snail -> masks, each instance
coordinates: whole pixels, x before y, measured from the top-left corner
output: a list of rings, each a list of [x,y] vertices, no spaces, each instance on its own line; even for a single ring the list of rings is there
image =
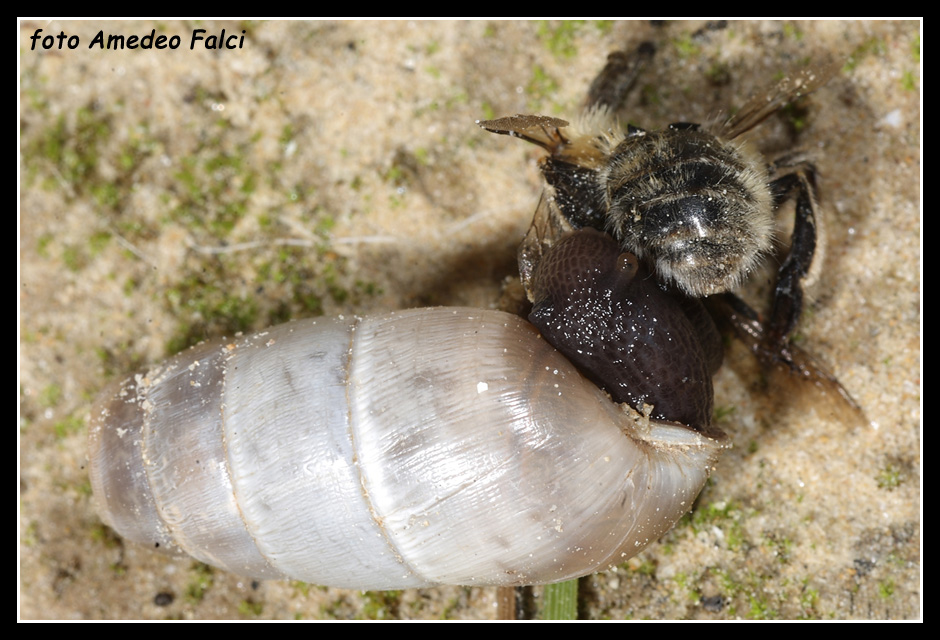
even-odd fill
[[[709,424],[712,396],[710,376],[721,362],[717,333],[699,327],[695,304],[647,279],[634,255],[621,253],[609,236],[587,229],[559,242],[540,263],[533,325],[511,314],[464,308],[417,309],[364,318],[300,320],[236,339],[201,344],[125,381],[104,395],[92,411],[89,457],[91,483],[102,519],[124,537],[164,550],[184,552],[209,564],[253,578],[285,578],[351,589],[394,589],[448,584],[505,586],[556,582],[591,573],[626,560],[663,535],[693,504],[727,440]],[[552,341],[580,360],[577,368],[548,342]],[[585,330],[572,342],[567,318]],[[674,394],[688,398],[670,406]]]

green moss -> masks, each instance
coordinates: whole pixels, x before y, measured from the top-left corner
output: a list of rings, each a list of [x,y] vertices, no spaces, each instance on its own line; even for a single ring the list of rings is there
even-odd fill
[[[385,619],[396,619],[398,611],[400,605],[401,591],[367,591],[362,593],[362,600],[363,608],[360,617],[363,619],[380,620]]]
[[[793,23],[788,22],[784,24],[783,30],[785,37],[798,41],[798,42],[803,40],[804,36],[803,32]]]
[[[37,253],[43,258],[49,258],[50,256],[49,248],[52,243],[54,236],[49,233],[44,233],[38,238],[36,248]]]
[[[818,589],[814,589],[807,586],[808,578],[803,581],[804,588],[799,597],[800,607],[804,610],[799,619],[817,619],[820,617],[816,610],[819,597]]]
[[[720,86],[728,84],[731,79],[731,74],[729,66],[725,63],[715,61],[708,69],[705,74],[710,83]]]
[[[306,191],[302,185],[294,185],[286,192],[286,198],[288,202],[295,203],[301,202],[305,200],[306,195]]]
[[[686,597],[689,601],[697,603],[701,600],[701,593],[696,587],[700,579],[700,576],[687,576],[683,571],[676,574],[674,579],[679,590],[686,593]]]
[[[902,74],[901,83],[903,88],[908,91],[915,91],[917,88],[916,78],[912,71],[906,71]]]
[[[67,269],[73,272],[78,272],[86,266],[87,262],[87,258],[78,247],[68,245],[63,248],[62,255],[62,259]]]
[[[263,612],[263,604],[259,602],[255,602],[251,600],[242,600],[238,606],[238,610],[241,615],[251,617],[259,617]]]
[[[357,281],[347,272],[345,259],[328,249],[337,218],[317,201],[316,175],[292,185],[281,175],[283,164],[272,159],[260,163],[257,145],[271,144],[270,134],[221,121],[199,125],[199,134],[186,138],[187,147],[164,151],[163,131],[155,137],[146,121],[115,136],[120,104],[80,109],[24,131],[24,167],[41,183],[99,212],[100,224],[91,225],[86,236],[65,238],[50,232],[38,237],[34,247],[40,257],[60,260],[69,271],[78,272],[110,248],[113,236],[120,235],[122,260],[140,265],[165,229],[171,229],[187,247],[177,247],[182,258],[177,271],[165,274],[176,280],[165,290],[143,277],[144,269],[115,270],[112,275],[127,296],[150,295],[179,321],[166,349],[173,353],[205,338],[255,329],[288,318],[321,314],[331,302],[355,305],[357,300],[381,290],[376,284]],[[151,207],[122,207],[140,180],[136,174],[148,156],[158,153],[174,158],[171,171],[159,171],[156,179],[147,181]],[[286,215],[293,221],[298,214],[315,239],[306,247],[282,247],[281,240],[297,235],[291,225],[279,222]],[[108,372],[130,370],[126,353],[102,349],[96,354]],[[277,141],[284,145],[295,143],[298,133],[291,124],[285,124]],[[420,147],[411,158],[418,169],[432,162],[430,150]],[[256,211],[259,190],[274,198],[264,211]],[[67,418],[55,426],[62,435],[72,432],[73,421]],[[194,100],[218,102],[221,98],[198,90]],[[454,100],[467,100],[466,92],[456,92]],[[352,188],[360,187],[363,179],[356,177]],[[106,181],[100,167],[108,167]],[[407,170],[399,179],[408,180]]]
[[[124,282],[122,288],[122,292],[125,296],[130,297],[138,289],[139,285],[138,281],[132,277],[128,277]]]
[[[121,538],[109,527],[99,522],[91,527],[89,531],[89,535],[94,542],[100,544],[107,549],[118,548],[122,543]]]
[[[726,501],[722,502],[716,502],[705,505],[696,510],[693,519],[693,525],[696,526],[729,520],[735,517],[738,511],[736,504],[731,501]]]
[[[315,224],[313,228],[315,234],[325,239],[330,235],[336,223],[334,218],[330,215],[325,213],[318,216]]]
[[[179,170],[173,176],[183,188],[183,193],[169,214],[169,219],[183,225],[205,244],[213,244],[226,239],[246,215],[250,196],[256,191],[259,178],[258,172],[244,159],[252,154],[252,143],[246,143],[234,152],[219,149],[221,142],[210,141],[194,154],[181,158]]]
[[[386,182],[390,182],[394,184],[401,184],[404,180],[404,172],[401,167],[392,164],[382,177]]]
[[[229,335],[254,328],[259,314],[257,302],[243,294],[228,292],[223,273],[205,271],[187,276],[184,280],[165,292],[165,300],[175,316],[184,319],[167,345],[167,355],[172,355],[212,335]]]
[[[747,614],[747,618],[753,620],[769,620],[778,618],[779,614],[768,602],[766,598],[750,594],[749,599],[750,607]]]
[[[716,406],[713,413],[713,421],[717,423],[726,421],[736,411],[736,407],[733,405],[729,405],[725,406]]]
[[[91,486],[90,481],[84,481],[74,486],[76,493],[86,498],[91,498],[92,494],[93,494]],[[84,426],[84,419],[83,422],[83,426]]]
[[[240,190],[246,196],[254,193],[257,187],[257,174],[253,171],[249,171],[245,173]]]
[[[294,139],[295,133],[292,124],[288,122],[284,125],[278,138],[278,142],[282,145],[286,145]]]
[[[744,586],[734,579],[734,578],[730,572],[723,570],[713,570],[713,574],[718,581],[721,591],[731,597],[732,597],[743,591]]]
[[[446,601],[442,607],[442,611],[439,618],[443,620],[448,620],[452,618],[453,612],[459,610],[461,601],[459,597],[455,596]]]
[[[889,578],[878,583],[878,596],[884,599],[890,599],[894,595],[896,587],[894,580]]]
[[[88,241],[90,257],[95,257],[100,254],[109,243],[112,237],[110,232],[106,231],[97,231],[92,234]]]
[[[528,102],[530,110],[534,112],[542,111],[542,102],[556,94],[559,88],[557,80],[550,76],[543,67],[536,65],[533,69],[531,77],[526,87],[526,93],[528,97]]]
[[[130,140],[118,149],[113,148],[112,111],[94,107],[78,109],[73,116],[62,115],[47,128],[31,135],[25,143],[24,163],[32,180],[38,178],[45,188],[63,193],[69,200],[91,195],[98,209],[107,212],[118,210],[134,179],[133,175],[155,145],[149,136],[148,128],[144,122],[133,129]],[[116,169],[116,174],[109,172],[106,179],[100,172],[102,165]],[[115,104],[110,109],[119,109],[120,105]]]
[[[23,535],[20,541],[23,546],[32,547],[36,545],[38,541],[38,527],[36,521],[30,521],[23,533]]]
[[[41,390],[38,396],[37,401],[42,408],[52,408],[59,404],[62,396],[62,388],[56,384],[50,384]]]
[[[680,58],[685,59],[696,57],[700,54],[701,50],[699,46],[692,40],[691,34],[686,34],[679,38],[673,39],[672,44],[677,53]]]
[[[185,589],[184,595],[184,599],[191,604],[198,604],[203,600],[207,592],[212,588],[214,581],[214,571],[210,566],[202,563],[194,563],[191,569],[189,581]]]
[[[792,552],[794,545],[793,541],[788,537],[776,534],[769,534],[764,537],[764,543],[772,552],[777,561],[783,564],[788,563],[792,556]]]
[[[870,56],[879,57],[883,56],[886,51],[886,44],[881,38],[871,38],[860,45],[851,53],[844,67],[845,71],[851,71],[864,59]]]
[[[641,575],[651,577],[655,576],[656,570],[656,563],[649,558],[645,558],[634,566],[630,564],[630,569],[635,573]]]
[[[377,283],[368,281],[356,280],[354,284],[356,290],[360,292],[367,297],[371,297],[384,294],[384,291]]]
[[[77,414],[73,414],[54,423],[54,430],[56,438],[61,440],[72,434],[80,433],[84,427],[84,420],[83,416]]]
[[[740,549],[745,543],[742,522],[743,515],[737,504],[732,501],[725,501],[703,505],[693,511],[690,522],[693,529],[696,533],[717,526],[722,530],[727,548],[732,551]]]
[[[877,485],[880,489],[892,490],[900,486],[902,479],[901,470],[893,464],[889,464],[880,470],[876,477]]]
[[[550,52],[557,57],[570,59],[576,56],[578,51],[575,42],[577,33],[587,21],[579,20],[568,20],[555,24],[545,22],[541,23],[538,30],[538,36],[547,47]]]
[[[110,118],[105,114],[88,108],[81,108],[77,113],[75,129],[70,132],[66,128],[64,118],[60,118],[54,133],[55,139],[50,139],[51,145],[47,148],[50,153],[50,157],[59,167],[68,181],[74,185],[90,175],[95,169],[99,160],[99,147],[111,134]],[[68,140],[63,139],[63,136],[69,136]]]
[[[414,157],[418,164],[422,166],[427,166],[429,163],[429,152],[427,148],[421,147],[417,147],[414,152]]]
[[[130,242],[139,239],[156,237],[157,233],[151,225],[147,224],[140,220],[129,218],[118,219],[113,221],[120,235]],[[130,260],[134,260],[139,258],[129,248],[125,248],[125,256]]]
[[[100,208],[112,209],[117,207],[120,202],[121,192],[116,184],[112,182],[99,182],[101,183],[91,184],[89,189],[96,202]]]
[[[786,118],[792,130],[796,133],[801,132],[808,124],[808,113],[806,109],[801,107],[799,103],[792,103],[779,110]],[[793,339],[797,338],[794,334]]]

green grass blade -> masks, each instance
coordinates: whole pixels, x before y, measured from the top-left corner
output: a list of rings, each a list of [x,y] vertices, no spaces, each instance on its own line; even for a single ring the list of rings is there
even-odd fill
[[[577,620],[577,605],[578,579],[560,583],[545,585],[543,592],[543,605],[540,618],[544,620]]]

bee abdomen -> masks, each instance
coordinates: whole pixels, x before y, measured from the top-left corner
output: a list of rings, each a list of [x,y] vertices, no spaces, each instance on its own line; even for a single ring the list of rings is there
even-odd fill
[[[624,248],[642,257],[655,256],[657,271],[692,296],[708,295],[733,288],[749,271],[762,253],[769,249],[772,226],[771,197],[761,165],[739,144],[733,144],[687,125],[673,125],[666,130],[627,137],[611,154],[605,177],[609,224]]]

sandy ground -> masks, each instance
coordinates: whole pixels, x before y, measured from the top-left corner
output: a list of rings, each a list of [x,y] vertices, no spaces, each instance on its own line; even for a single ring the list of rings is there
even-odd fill
[[[814,154],[829,238],[824,270],[799,328],[800,344],[833,370],[866,411],[863,419],[805,386],[763,375],[737,345],[715,381],[719,424],[734,440],[692,514],[650,549],[616,569],[581,580],[581,616],[589,618],[734,618],[917,619],[921,613],[920,92],[919,23],[677,23],[174,23],[21,23],[20,404],[20,615],[24,618],[493,618],[495,590],[463,587],[365,594],[287,582],[256,582],[123,543],[94,513],[85,466],[86,417],[91,401],[107,383],[200,338],[267,326],[291,317],[379,311],[427,305],[495,306],[538,197],[537,149],[477,129],[475,119],[532,112],[571,117],[608,52],[652,39],[660,52],[627,104],[626,119],[645,128],[703,119],[735,104],[808,59],[851,57],[851,63],[793,114],[806,122],[797,134],[781,116],[761,126],[762,146],[776,151],[797,144]],[[144,36],[151,31],[183,36],[179,50],[88,50],[96,32]],[[247,33],[241,50],[188,50],[190,33]],[[30,50],[34,30],[80,36],[78,49]],[[757,276],[753,296],[767,286]]]

